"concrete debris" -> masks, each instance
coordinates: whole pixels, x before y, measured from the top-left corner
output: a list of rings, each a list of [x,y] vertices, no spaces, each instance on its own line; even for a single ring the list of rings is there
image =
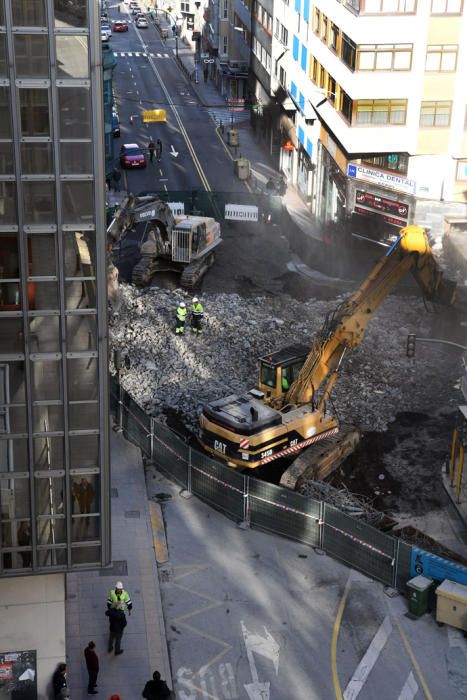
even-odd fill
[[[110,329],[110,348],[128,349],[132,367],[123,374],[122,386],[146,412],[156,416],[175,414],[189,431],[197,430],[199,414],[204,403],[235,393],[240,393],[257,385],[257,357],[290,344],[311,344],[328,311],[342,301],[342,294],[333,302],[311,299],[303,303],[286,296],[244,298],[237,294],[208,293],[200,296],[205,309],[204,332],[201,336],[192,333],[188,323],[184,336],[175,335],[175,310],[182,300],[191,308],[191,296],[181,290],[172,291],[155,287],[142,290],[122,283],[122,304],[118,319]],[[420,298],[390,296],[369,324],[363,344],[345,359],[328,407],[342,421],[355,424],[362,430],[383,431],[399,411],[430,410],[435,396],[436,406],[453,404],[452,385],[459,376],[459,354],[443,346],[417,345],[416,360],[406,358],[406,339],[408,331],[421,336],[437,337],[432,315],[428,314]]]

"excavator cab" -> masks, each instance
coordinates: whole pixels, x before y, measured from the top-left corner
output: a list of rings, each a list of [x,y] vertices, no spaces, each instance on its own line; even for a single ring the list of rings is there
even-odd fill
[[[309,348],[303,346],[297,345],[284,348],[259,358],[259,388],[264,394],[267,401],[280,396],[287,392],[291,385],[296,379],[303,364],[309,352]]]

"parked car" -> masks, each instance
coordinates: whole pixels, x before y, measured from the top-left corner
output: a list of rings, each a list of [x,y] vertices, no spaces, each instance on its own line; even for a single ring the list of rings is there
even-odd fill
[[[106,43],[110,41],[111,36],[108,32],[101,30],[101,41]]]
[[[115,20],[113,24],[113,32],[124,32],[128,31],[128,25],[126,21],[122,20]]]
[[[132,8],[132,15],[136,15],[141,14],[141,8],[138,6],[136,6]]]
[[[138,17],[136,21],[136,27],[141,28],[147,28],[148,26],[148,22],[146,18],[144,17]]]
[[[112,111],[112,132],[114,137],[117,138],[121,136],[119,117],[118,112],[115,107],[114,107]]]
[[[120,164],[123,169],[146,168],[146,160],[141,148],[135,143],[121,145],[120,154]]]
[[[112,35],[112,31],[109,24],[101,24],[101,36],[102,34],[102,33],[106,33],[108,36],[109,41]]]

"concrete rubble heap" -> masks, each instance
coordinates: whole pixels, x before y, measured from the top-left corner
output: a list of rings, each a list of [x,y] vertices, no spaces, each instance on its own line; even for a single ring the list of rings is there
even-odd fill
[[[187,429],[196,431],[202,404],[233,393],[240,393],[257,385],[257,356],[294,343],[310,344],[324,321],[326,312],[341,302],[344,297],[336,297],[334,302],[312,300],[300,302],[288,297],[242,297],[236,294],[201,294],[201,300],[205,308],[204,333],[201,337],[192,333],[188,323],[184,337],[175,334],[175,309],[180,301],[185,301],[189,310],[192,298],[182,290],[169,291],[155,287],[143,290],[122,284],[123,301],[118,321],[110,329],[110,348],[128,349],[132,365],[122,378],[123,387],[145,411],[155,416],[176,414]],[[421,299],[391,296],[384,303],[370,323],[363,343],[345,358],[339,379],[333,391],[331,408],[341,420],[354,423],[363,430],[384,431],[399,411],[430,410],[454,403],[454,386],[460,373],[457,355],[446,357],[446,349],[439,346],[418,345],[415,361],[406,358],[406,337],[409,332],[422,336],[430,336],[429,325],[432,315],[426,313]]]

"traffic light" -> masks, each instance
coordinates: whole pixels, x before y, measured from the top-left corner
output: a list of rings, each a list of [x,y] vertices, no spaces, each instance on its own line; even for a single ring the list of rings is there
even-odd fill
[[[408,359],[409,358],[413,358],[415,355],[416,339],[416,335],[414,334],[408,334],[407,339],[407,346],[406,351]]]

